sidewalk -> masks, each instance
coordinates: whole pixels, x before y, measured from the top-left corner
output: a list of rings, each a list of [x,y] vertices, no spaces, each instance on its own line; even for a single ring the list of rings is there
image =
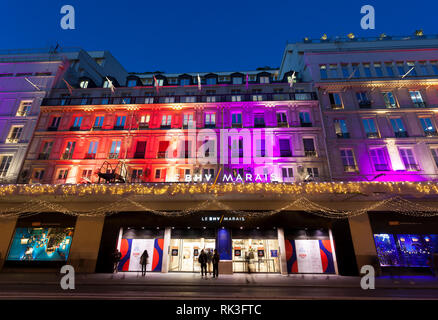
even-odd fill
[[[360,286],[360,278],[331,275],[290,275],[284,276],[276,274],[244,274],[222,275],[217,280],[209,276],[207,279],[201,278],[200,274],[186,273],[148,273],[145,277],[141,277],[140,272],[123,272],[115,274],[76,274],[76,281],[77,285],[87,286],[124,285],[141,286],[146,284],[150,286],[243,286],[270,287],[297,287],[356,288]],[[375,284],[376,288],[407,289],[438,289],[438,279],[431,276],[402,276],[400,277],[383,277],[377,278]],[[50,273],[0,273],[0,287],[7,284],[28,285],[49,285],[58,284],[62,275]]]

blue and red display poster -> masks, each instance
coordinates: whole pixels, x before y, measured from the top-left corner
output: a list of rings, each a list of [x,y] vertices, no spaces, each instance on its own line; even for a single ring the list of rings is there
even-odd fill
[[[334,274],[335,272],[332,248],[330,240],[295,240],[285,239],[287,266],[288,273],[315,273]]]
[[[148,251],[148,257],[146,271],[161,272],[162,266],[163,253],[163,249],[164,239],[121,239],[120,250],[122,256],[119,264],[118,271],[141,271],[140,257],[146,249]]]

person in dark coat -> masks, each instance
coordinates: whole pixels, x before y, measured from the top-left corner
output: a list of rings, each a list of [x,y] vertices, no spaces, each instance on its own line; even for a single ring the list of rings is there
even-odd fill
[[[118,266],[121,259],[121,252],[116,249],[113,254],[113,272],[117,273],[118,271]]]
[[[140,262],[142,269],[142,276],[145,276],[146,274],[146,268],[148,260],[148,253],[145,249],[140,258]]]
[[[198,261],[201,265],[201,276],[203,277],[205,272],[205,276],[207,276],[207,256],[203,249],[202,249],[198,258]]]
[[[207,269],[209,274],[211,275],[212,271],[212,264],[213,254],[212,249],[208,248],[210,249],[207,249]]]
[[[212,262],[213,264],[213,278],[218,278],[218,268],[220,260],[220,257],[218,252],[216,248],[214,251]]]

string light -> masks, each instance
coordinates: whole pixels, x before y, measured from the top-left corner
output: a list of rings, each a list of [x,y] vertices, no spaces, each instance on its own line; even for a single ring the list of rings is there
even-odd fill
[[[331,219],[343,219],[359,215],[376,210],[390,210],[406,215],[420,217],[438,216],[438,208],[426,206],[403,198],[400,195],[438,195],[438,183],[430,182],[329,182],[315,183],[295,183],[291,184],[279,183],[255,183],[251,184],[231,183],[213,185],[204,183],[198,184],[187,184],[179,183],[158,185],[154,184],[105,184],[83,185],[0,185],[0,194],[3,201],[14,195],[26,199],[19,206],[0,211],[0,218],[7,218],[30,215],[50,211],[75,216],[106,216],[125,211],[130,209],[134,206],[147,213],[169,216],[184,216],[211,208],[224,210],[228,213],[250,217],[259,217],[273,215],[283,211],[302,211]],[[273,210],[261,212],[260,211],[238,210],[220,201],[218,197],[227,194],[267,194],[288,196],[295,198],[284,206]],[[390,195],[385,199],[374,202],[370,205],[359,209],[344,211],[326,207],[308,199],[304,195],[318,195],[329,194],[344,195],[348,194],[359,195],[372,195],[377,193]],[[193,195],[205,195],[208,199],[191,208],[180,210],[158,210],[145,206],[141,201],[143,196],[171,196],[188,194]],[[86,197],[96,195],[110,195],[117,200],[100,207],[79,211],[71,210],[57,202],[51,202],[40,198],[41,195],[63,196],[62,201],[68,202],[68,196]]]

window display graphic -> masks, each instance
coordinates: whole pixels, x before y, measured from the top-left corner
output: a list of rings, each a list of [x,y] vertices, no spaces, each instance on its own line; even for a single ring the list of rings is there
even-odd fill
[[[8,254],[7,260],[12,261],[66,261],[70,250],[74,228],[59,228],[61,227],[54,228],[32,227],[30,228],[17,228]]]
[[[141,271],[140,257],[146,249],[149,255],[148,256],[146,270],[151,271],[161,272],[163,252],[164,239],[122,239],[120,246],[120,251],[122,255],[119,265],[119,271]]]
[[[287,265],[288,273],[322,273],[331,274],[335,273],[334,263],[333,259],[332,248],[329,240],[293,240],[285,239]]]
[[[391,234],[374,234],[374,238],[376,247],[377,255],[381,266],[415,267],[430,267],[430,263],[432,256],[432,254],[438,250],[438,235],[419,235],[399,234],[395,235]]]

